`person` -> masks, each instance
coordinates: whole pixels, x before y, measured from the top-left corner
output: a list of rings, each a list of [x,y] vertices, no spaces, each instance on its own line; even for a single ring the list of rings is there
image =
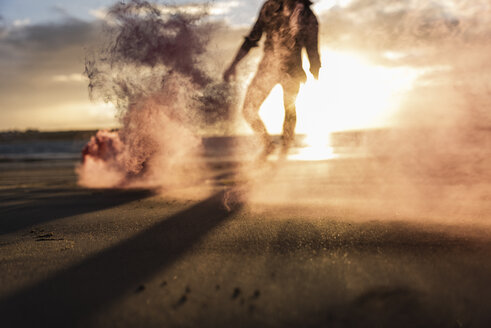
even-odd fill
[[[310,64],[310,71],[317,80],[321,65],[318,48],[318,21],[310,7],[312,3],[308,0],[267,0],[263,5],[260,11],[259,16],[251,31],[244,41],[233,61],[224,73],[223,78],[228,83],[236,74],[236,66],[248,53],[251,48],[257,47],[262,35],[266,35],[264,46],[264,54],[256,73],[246,92],[243,108],[243,114],[246,120],[256,134],[260,136],[264,147],[260,156],[264,159],[275,149],[272,139],[259,115],[259,108],[276,84],[281,84],[283,92],[285,115],[282,134],[282,156],[286,156],[289,147],[293,140],[296,123],[296,112],[295,103],[301,83],[306,82],[306,75],[302,67],[302,49],[305,47]]]

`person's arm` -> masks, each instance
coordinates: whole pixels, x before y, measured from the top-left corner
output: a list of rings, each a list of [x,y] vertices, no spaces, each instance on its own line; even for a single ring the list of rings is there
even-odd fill
[[[234,59],[228,68],[225,72],[223,76],[224,80],[228,82],[233,75],[234,77],[237,64],[247,55],[251,48],[257,47],[263,33],[264,24],[264,20],[265,4],[261,10],[258,18],[251,31],[248,36],[246,36],[244,41]]]
[[[310,72],[313,74],[314,78],[318,79],[320,69],[321,65],[318,46],[318,32],[319,28],[317,19],[313,13],[309,9],[309,13],[306,17],[305,28],[306,28],[305,35],[305,46],[307,53],[310,65]]]

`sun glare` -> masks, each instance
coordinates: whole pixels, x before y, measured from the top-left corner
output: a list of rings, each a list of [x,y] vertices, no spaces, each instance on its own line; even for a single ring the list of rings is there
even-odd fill
[[[365,129],[390,126],[390,117],[397,111],[404,96],[410,90],[419,74],[417,70],[407,67],[388,67],[375,65],[354,54],[333,51],[328,49],[322,49],[322,65],[319,80],[315,80],[309,73],[307,82],[301,87],[297,102],[297,124],[296,133],[306,135],[304,142],[308,147],[299,150],[299,154],[293,154],[290,158],[307,160],[332,158],[334,154],[329,146],[329,136],[332,132],[359,129]],[[281,86],[276,86],[261,107],[259,113],[271,134],[280,134],[284,117]],[[308,72],[308,61],[304,58],[304,70]]]

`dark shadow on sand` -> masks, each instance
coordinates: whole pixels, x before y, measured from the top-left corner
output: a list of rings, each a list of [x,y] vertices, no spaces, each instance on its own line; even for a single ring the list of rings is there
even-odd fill
[[[24,229],[58,219],[102,210],[115,207],[127,203],[152,196],[154,193],[150,190],[103,190],[73,189],[55,189],[44,188],[42,189],[32,189],[4,190],[0,195],[0,199],[4,202],[0,206],[0,235],[9,233]],[[13,197],[8,197],[7,192],[13,194]],[[8,205],[7,201],[15,202],[11,205]]]
[[[131,238],[105,250],[33,286],[27,288],[9,297],[0,300],[0,315],[2,326],[9,327],[69,327],[80,323],[91,315],[106,308],[112,303],[156,273],[168,266],[181,257],[209,232],[230,217],[236,210],[228,211],[222,206],[223,194],[221,191],[187,210],[165,219]]]
[[[424,292],[404,286],[382,286],[366,290],[347,303],[333,306],[318,312],[309,313],[304,320],[289,323],[284,327],[303,327],[307,328],[328,327],[338,328],[345,327],[368,328],[376,327],[385,328],[398,327],[402,328],[447,327],[459,327],[458,322],[455,318],[455,314],[442,304],[434,304]]]

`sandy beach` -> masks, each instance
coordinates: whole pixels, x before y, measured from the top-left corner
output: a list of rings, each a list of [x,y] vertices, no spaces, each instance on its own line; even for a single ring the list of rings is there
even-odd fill
[[[0,248],[0,313],[3,327],[343,327],[485,327],[490,322],[491,286],[490,240],[488,231],[467,225],[444,224],[436,222],[416,223],[393,216],[393,220],[366,213],[364,221],[352,219],[364,215],[338,207],[309,211],[309,207],[292,204],[259,204],[236,201],[227,209],[223,200],[234,187],[218,181],[204,199],[178,197],[147,190],[93,190],[77,187],[73,161],[4,163],[1,171]]]
[[[260,1],[158,0],[36,1],[0,0],[0,233],[0,328],[63,327],[177,328],[346,327],[491,327],[491,60],[491,1],[264,0]]]

